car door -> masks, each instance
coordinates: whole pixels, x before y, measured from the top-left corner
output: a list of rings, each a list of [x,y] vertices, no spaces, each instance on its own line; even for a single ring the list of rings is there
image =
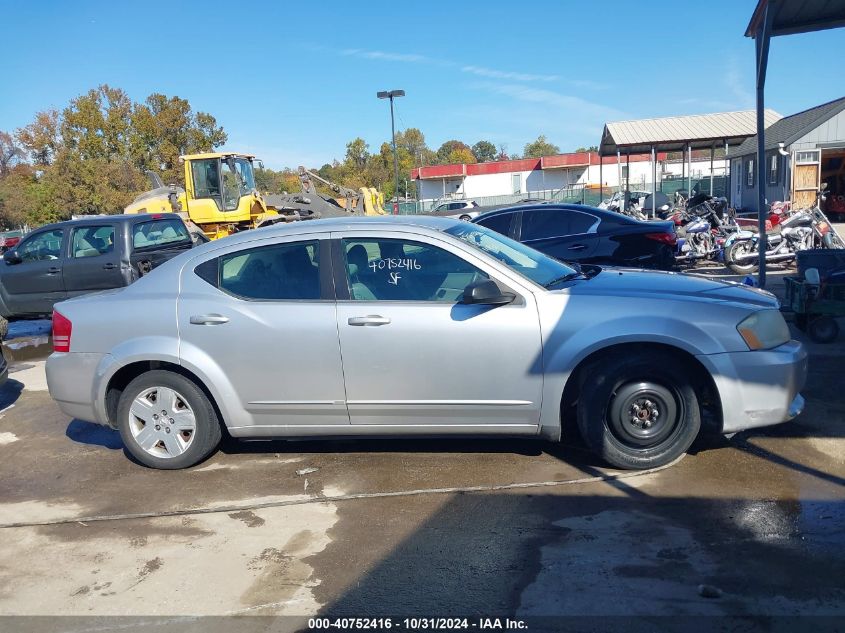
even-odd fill
[[[186,265],[183,270],[177,308],[181,358],[192,363],[208,362],[219,367],[232,386],[249,418],[234,422],[238,426],[253,426],[261,434],[261,427],[266,427],[268,436],[278,425],[317,426],[348,425],[334,299],[328,255],[318,234],[251,241],[208,253]]]
[[[7,258],[2,265],[2,273],[0,277],[6,296],[7,305],[13,314],[42,314],[51,312],[53,304],[66,298],[63,277],[63,267],[65,260],[65,229],[59,228],[48,228],[35,232],[26,237],[12,252],[17,253],[19,260],[13,263]]]
[[[597,232],[600,221],[596,216],[571,209],[549,207],[545,208],[526,209],[522,212],[519,241],[560,260],[585,262],[592,258],[598,245]]]
[[[502,282],[493,267],[446,240],[397,232],[373,233],[350,231],[332,235],[339,240],[333,252],[338,304],[337,313],[349,413],[352,425],[372,425],[377,433],[389,426],[400,432],[490,432],[537,433],[542,385],[541,342],[535,299],[530,291]],[[494,307],[462,304],[463,290],[469,283],[488,278],[514,291],[518,298],[509,305]]]
[[[121,269],[120,254],[120,244],[116,245],[117,226],[113,223],[108,224],[85,224],[70,228],[70,250],[64,265],[63,276],[68,297],[98,290],[116,288],[126,285]]]

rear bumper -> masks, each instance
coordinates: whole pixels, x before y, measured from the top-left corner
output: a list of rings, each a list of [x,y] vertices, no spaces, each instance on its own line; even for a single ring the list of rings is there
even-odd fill
[[[87,353],[75,352],[63,353],[55,352],[47,358],[45,369],[49,393],[63,413],[76,419],[103,424],[109,424],[105,418],[105,406],[98,406],[96,398],[96,388],[99,381],[101,363],[106,355],[98,353]]]
[[[792,419],[803,410],[804,400],[799,393],[805,383],[808,364],[808,355],[802,344],[794,340],[776,348],[768,350],[703,355],[697,357],[710,371],[718,390],[721,403],[723,423],[722,432],[731,433],[746,429],[778,424]]]

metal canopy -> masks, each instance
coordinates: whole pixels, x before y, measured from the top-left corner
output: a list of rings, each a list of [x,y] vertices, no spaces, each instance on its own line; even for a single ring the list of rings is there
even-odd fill
[[[758,228],[759,271],[758,280],[760,287],[766,287],[766,261],[767,239],[765,223],[767,214],[765,194],[765,130],[767,126],[764,120],[764,93],[767,69],[770,38],[774,36],[802,33],[845,26],[845,2],[841,0],[759,0],[744,35],[755,39],[756,69],[757,158]]]
[[[692,149],[707,149],[719,145],[738,145],[756,133],[755,110],[614,122],[607,123],[604,128],[598,153],[603,156],[614,155],[618,152],[629,154],[648,153],[653,149],[658,152],[677,151]],[[766,110],[767,125],[774,123],[782,116],[773,110]]]
[[[745,32],[746,37],[755,37],[764,19],[767,7],[773,12],[770,35],[776,36],[809,32],[845,26],[845,3],[840,0],[780,0],[771,2],[767,0],[759,0],[756,8]]]

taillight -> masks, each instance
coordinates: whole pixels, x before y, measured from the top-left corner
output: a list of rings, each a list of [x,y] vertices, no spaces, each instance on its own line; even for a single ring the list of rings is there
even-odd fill
[[[674,246],[677,242],[677,235],[674,233],[663,232],[661,233],[651,233],[645,234],[646,238],[666,244]]]
[[[72,329],[72,324],[70,320],[54,309],[52,317],[53,348],[55,352],[70,352],[70,345]]]

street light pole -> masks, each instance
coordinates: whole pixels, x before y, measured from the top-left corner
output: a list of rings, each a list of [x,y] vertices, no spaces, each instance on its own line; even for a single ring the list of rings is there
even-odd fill
[[[397,97],[401,97],[405,96],[404,90],[392,90],[388,91],[379,91],[376,96],[380,99],[389,99],[390,104],[392,140],[394,164],[395,188],[395,194],[396,202],[394,203],[393,212],[394,215],[398,214],[399,187],[398,158],[395,134],[394,109],[393,100]]]

